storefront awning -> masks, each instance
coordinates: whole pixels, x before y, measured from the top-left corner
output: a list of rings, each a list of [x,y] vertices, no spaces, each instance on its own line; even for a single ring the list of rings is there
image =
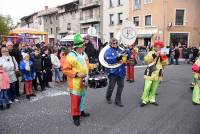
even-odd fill
[[[151,38],[153,35],[154,34],[137,34],[137,38]]]
[[[27,34],[40,35],[46,35],[49,33],[41,31],[36,29],[30,28],[20,27],[22,28],[17,28],[9,32],[9,35],[20,34]]]
[[[138,38],[150,38],[154,35],[156,34],[157,36],[158,32],[158,28],[156,27],[136,27],[137,37]]]

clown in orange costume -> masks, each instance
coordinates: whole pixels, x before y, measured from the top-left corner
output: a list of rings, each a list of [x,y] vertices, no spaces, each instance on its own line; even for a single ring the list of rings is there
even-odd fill
[[[87,55],[84,51],[84,47],[83,40],[80,34],[76,34],[74,38],[74,50],[73,50],[67,55],[62,68],[63,73],[67,76],[67,80],[68,90],[70,94],[71,102],[71,114],[73,118],[74,122],[75,125],[78,126],[80,125],[80,116],[84,117],[88,117],[89,115],[89,113],[87,113],[84,111],[85,107],[86,93],[87,85],[87,81],[89,69],[97,68],[95,64],[89,64],[89,61]]]

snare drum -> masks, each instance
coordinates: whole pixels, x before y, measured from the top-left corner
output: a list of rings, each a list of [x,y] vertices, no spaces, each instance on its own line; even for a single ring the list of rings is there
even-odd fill
[[[102,88],[106,87],[108,83],[107,78],[107,76],[105,75],[93,75],[95,76],[91,76],[88,80],[88,84],[89,88]]]

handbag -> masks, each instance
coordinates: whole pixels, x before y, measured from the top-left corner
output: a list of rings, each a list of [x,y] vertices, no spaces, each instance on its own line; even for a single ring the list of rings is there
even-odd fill
[[[11,56],[13,64],[14,64],[14,68],[16,76],[18,77],[22,76],[22,74],[19,70],[15,70],[17,69],[16,66],[16,65],[14,61],[13,56]]]

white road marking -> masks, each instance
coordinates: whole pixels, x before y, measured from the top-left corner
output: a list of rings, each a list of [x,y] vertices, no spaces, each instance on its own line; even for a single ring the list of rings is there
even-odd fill
[[[40,92],[39,95],[38,93],[36,97],[32,98],[30,102],[34,102],[42,99],[46,97],[53,97],[63,95],[69,95],[69,93],[65,91],[62,91],[54,89],[47,89],[46,91]]]

